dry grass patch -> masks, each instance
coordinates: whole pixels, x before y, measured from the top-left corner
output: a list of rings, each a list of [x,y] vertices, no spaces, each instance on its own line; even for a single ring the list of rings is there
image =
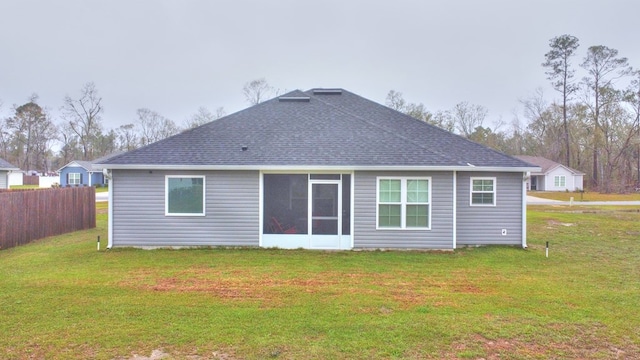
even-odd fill
[[[459,272],[449,280],[431,277],[416,276],[411,273],[381,274],[377,273],[350,273],[330,271],[299,273],[293,278],[277,272],[267,274],[257,271],[250,271],[246,269],[229,269],[221,270],[203,267],[193,267],[188,269],[179,271],[169,276],[151,269],[140,269],[119,283],[124,287],[155,292],[202,293],[224,301],[258,302],[263,306],[272,307],[287,306],[287,301],[296,296],[305,295],[321,296],[326,299],[348,296],[378,297],[382,298],[390,296],[401,309],[409,309],[426,304],[432,304],[436,306],[444,306],[445,302],[439,301],[444,294],[451,293],[481,295],[493,292],[486,284],[481,284],[474,280],[468,279],[464,272]]]

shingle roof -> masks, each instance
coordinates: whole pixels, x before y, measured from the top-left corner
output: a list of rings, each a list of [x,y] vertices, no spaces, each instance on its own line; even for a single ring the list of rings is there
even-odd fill
[[[584,175],[584,173],[574,169],[568,167],[543,157],[535,156],[522,155],[514,156],[521,160],[533,165],[538,166],[542,169],[541,173],[546,174],[556,168],[560,166],[565,168],[574,174],[579,175]]]
[[[132,151],[111,158],[101,163],[108,167],[127,166],[156,166],[200,167],[204,166],[285,167],[291,166],[382,167],[495,167],[514,168],[531,167],[526,163],[401,113],[342,89],[321,94],[313,89],[305,92],[296,90],[196,128]]]
[[[97,169],[92,165],[94,164],[103,162],[113,157],[124,153],[124,151],[118,151],[113,153],[112,153],[99,158],[92,161],[78,160],[73,160],[62,167],[57,171],[59,171],[65,168],[71,164],[75,163],[79,165],[86,170],[90,172],[94,171]]]
[[[3,170],[18,170],[19,168],[13,165],[5,160],[1,158],[0,159],[0,169]]]

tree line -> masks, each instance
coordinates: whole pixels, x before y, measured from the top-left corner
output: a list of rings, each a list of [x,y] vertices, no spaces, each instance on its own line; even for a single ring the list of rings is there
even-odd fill
[[[205,107],[200,107],[181,124],[175,122],[148,108],[141,108],[136,110],[136,121],[109,129],[105,128],[102,121],[104,110],[103,101],[94,83],[89,82],[82,87],[78,97],[65,96],[60,107],[60,119],[55,121],[47,110],[38,103],[38,96],[34,93],[24,105],[14,105],[12,109],[13,115],[0,121],[0,157],[24,170],[45,173],[53,172],[73,160],[92,160],[121,151],[129,151],[169,137],[185,130],[197,127],[226,115],[224,108],[219,106],[213,113]],[[278,93],[265,79],[261,78],[246,83],[241,91],[249,104],[254,105]]]
[[[557,95],[548,101],[541,90],[520,101],[522,114],[515,114],[508,123],[501,119],[491,127],[486,124],[488,108],[462,101],[449,110],[430,111],[423,103],[408,103],[401,92],[390,90],[386,98],[386,105],[420,120],[432,124],[508,154],[542,156],[585,173],[585,184],[589,189],[607,192],[625,192],[640,184],[640,72],[631,67],[627,58],[620,56],[616,49],[600,45],[588,47],[577,67],[579,40],[574,35],[561,35],[549,40],[549,47],[541,66]],[[47,111],[39,105],[37,95],[33,95],[26,104],[12,107],[14,115],[0,121],[0,156],[25,170],[52,171],[73,160],[90,160],[118,151],[129,151],[225,116],[224,108],[218,107],[214,113],[202,106],[180,125],[150,109],[138,108],[136,121],[108,130],[102,124],[103,104],[95,85],[89,82],[83,86],[78,97],[66,96],[63,100],[60,119],[56,124]],[[241,91],[249,104],[254,105],[280,93],[262,77],[246,83]],[[59,150],[54,153],[52,149],[57,143]],[[582,78],[576,77],[578,69]]]
[[[523,115],[515,114],[509,123],[500,121],[492,128],[484,124],[489,111],[482,106],[461,102],[449,110],[431,112],[421,103],[407,103],[400,92],[392,90],[387,94],[386,105],[414,117],[511,155],[526,155],[541,156],[585,173],[585,184],[589,189],[605,192],[627,192],[639,186],[640,182],[640,71],[631,67],[627,58],[620,56],[618,50],[603,45],[589,46],[576,67],[580,39],[571,35],[561,35],[550,40],[548,50],[541,65],[557,96],[548,102],[541,90],[536,90],[533,96],[520,100]],[[576,77],[579,69],[582,78]]]

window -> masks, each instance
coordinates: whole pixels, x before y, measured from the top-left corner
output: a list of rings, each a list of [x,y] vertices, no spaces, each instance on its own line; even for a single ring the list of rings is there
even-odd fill
[[[378,206],[377,227],[387,229],[430,229],[430,178],[378,178]]]
[[[77,185],[81,184],[81,174],[79,173],[68,173],[68,184],[71,185]]]
[[[496,188],[495,184],[496,180],[495,178],[475,178],[471,177],[471,197],[470,201],[472,206],[496,206]]]
[[[563,175],[557,175],[555,176],[554,177],[554,187],[565,187],[566,185],[566,177]]]
[[[205,193],[205,176],[166,176],[166,190],[165,199],[166,215],[179,216],[205,216],[205,203],[204,199]]]

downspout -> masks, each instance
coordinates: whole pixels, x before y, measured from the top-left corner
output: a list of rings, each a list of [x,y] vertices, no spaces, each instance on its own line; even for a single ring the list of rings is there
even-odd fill
[[[107,249],[111,249],[113,245],[113,211],[114,205],[113,200],[114,182],[111,170],[107,170],[107,178],[109,179],[108,190],[108,240]]]
[[[523,174],[522,197],[522,245],[523,249],[527,249],[527,229],[526,222],[527,214],[527,184],[526,180],[531,174],[527,172]]]
[[[258,246],[260,249],[263,245],[264,221],[264,211],[263,207],[264,199],[264,174],[261,170],[259,173],[259,219]]]
[[[453,179],[452,183],[453,189],[453,218],[452,241],[453,249],[457,249],[457,171],[453,171]]]
[[[354,224],[355,220],[355,215],[354,211],[355,207],[355,178],[356,172],[352,171],[351,175],[350,192],[350,224],[351,244],[350,249],[355,249],[355,228]]]

